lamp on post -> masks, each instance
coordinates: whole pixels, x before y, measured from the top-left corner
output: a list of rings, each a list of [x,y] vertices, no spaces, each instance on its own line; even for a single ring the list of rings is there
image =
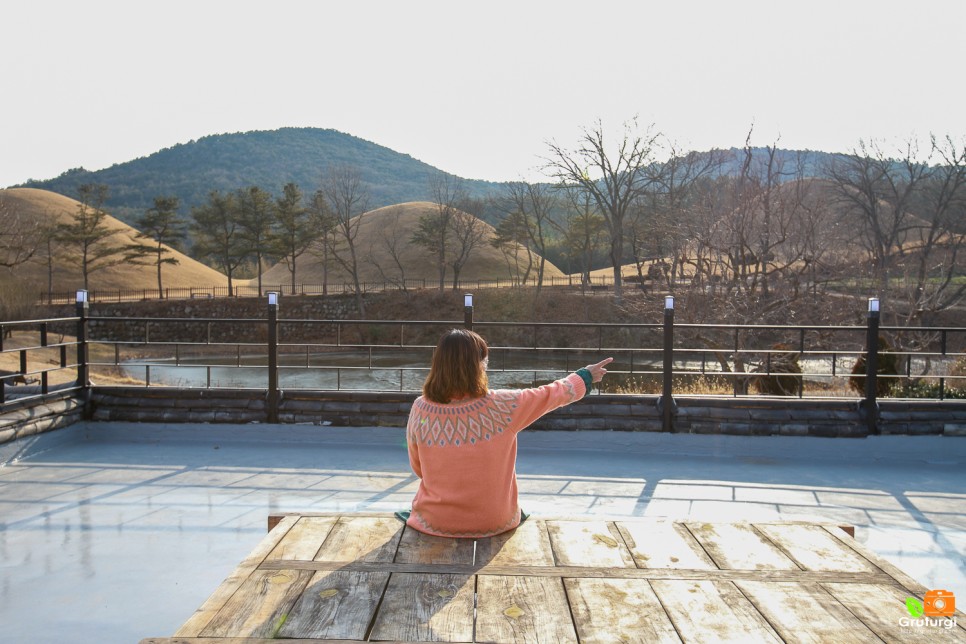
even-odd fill
[[[472,330],[473,326],[473,294],[464,294],[464,325],[467,330]]]
[[[278,383],[278,324],[279,292],[267,292],[268,333],[268,364],[267,423],[278,423],[279,392]]]
[[[878,342],[880,315],[880,303],[879,298],[873,297],[868,299],[866,351],[865,397],[861,405],[866,421],[868,434],[877,434],[878,406],[877,402]]]
[[[89,373],[88,336],[88,314],[89,310],[88,291],[84,289],[79,289],[75,296],[77,321],[76,331],[77,351],[77,375],[76,386],[80,388],[83,402],[83,409],[82,414],[85,419],[89,417],[90,383]]]
[[[673,336],[674,296],[666,296],[664,310],[663,343],[663,355],[662,394],[657,402],[658,408],[662,416],[662,427],[664,431],[673,431],[673,421],[674,403],[672,395],[673,365]]]

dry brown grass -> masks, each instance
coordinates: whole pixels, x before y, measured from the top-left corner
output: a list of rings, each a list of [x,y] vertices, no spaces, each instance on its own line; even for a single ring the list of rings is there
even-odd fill
[[[362,217],[355,243],[360,265],[360,281],[381,282],[388,278],[399,279],[400,272],[386,247],[386,239],[396,238],[399,258],[406,279],[426,279],[428,287],[438,283],[438,270],[434,259],[421,247],[409,242],[421,216],[434,214],[438,206],[429,202],[413,202],[380,208],[366,213]],[[489,243],[495,233],[494,228],[485,222],[487,241],[477,248],[461,272],[462,281],[506,279],[510,278],[506,260],[501,252]],[[307,284],[320,284],[323,280],[322,264],[319,258],[320,251],[316,249],[300,258],[297,264],[296,282]],[[274,266],[263,274],[263,283],[288,285],[292,279],[284,262]],[[329,283],[349,281],[350,275],[337,266],[329,266]],[[545,277],[561,277],[566,274],[548,261],[545,270]],[[520,266],[526,266],[525,254],[520,250]],[[531,277],[535,277],[538,258],[534,255],[534,267]],[[447,283],[452,282],[452,272],[447,270]]]
[[[80,205],[77,201],[53,192],[28,188],[0,189],[0,200],[6,208],[25,214],[32,220],[50,224],[69,223]],[[103,269],[90,275],[90,289],[157,289],[157,268],[153,265],[139,265],[128,262]],[[169,256],[177,259],[179,264],[162,266],[162,282],[164,287],[227,286],[227,278],[219,272],[171,248]],[[84,286],[82,274],[77,265],[67,261],[69,250],[62,248],[54,250],[53,291],[70,291]],[[33,284],[38,289],[46,290],[48,274],[46,253],[38,253],[39,257],[17,267],[11,272],[18,281]],[[118,232],[111,240],[113,244],[135,243],[136,229],[108,215],[105,220],[108,227]]]
[[[71,383],[76,380],[76,368],[60,368],[60,347],[37,348],[40,344],[39,334],[33,331],[19,330],[13,332],[11,336],[4,339],[4,352],[0,354],[0,372],[17,373],[20,369],[20,349],[27,348],[27,365],[28,375],[26,384],[38,384],[40,379],[40,371],[48,371],[48,382],[51,386]],[[120,368],[112,366],[98,366],[91,369],[90,379],[98,384],[133,384],[138,385],[143,384],[143,380],[132,378],[123,373]],[[110,363],[114,361],[115,355],[112,347],[91,342],[89,346],[89,358],[91,362]],[[50,333],[48,337],[48,344],[72,343],[76,341],[76,336]],[[72,345],[67,347],[69,365],[76,361],[76,348]],[[159,354],[165,350],[159,349]]]

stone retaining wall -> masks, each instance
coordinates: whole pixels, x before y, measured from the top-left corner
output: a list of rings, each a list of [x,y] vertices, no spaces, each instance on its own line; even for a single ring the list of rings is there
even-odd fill
[[[820,436],[825,437],[866,437],[868,428],[855,400],[768,399],[677,397],[674,432],[702,434]],[[92,394],[93,420],[111,421],[164,422],[266,423],[266,399],[263,391],[150,389],[97,387]],[[296,391],[283,393],[278,411],[280,423],[346,426],[404,426],[415,393],[394,393]],[[577,403],[550,413],[532,426],[537,430],[607,430],[661,432],[663,427],[655,396],[593,395]],[[884,434],[921,434],[966,436],[966,401],[922,401],[880,401],[879,433]]]
[[[772,436],[866,437],[868,428],[855,400],[758,399],[737,398],[682,397],[675,399],[674,431],[678,433]],[[88,413],[91,420],[164,423],[266,423],[267,395],[261,390],[190,390],[156,387],[147,388],[98,386],[91,390]],[[398,393],[296,391],[283,393],[279,409],[280,424],[404,427],[415,393]],[[533,430],[605,430],[651,432],[664,431],[655,396],[593,395],[577,403],[555,411],[533,424]],[[966,401],[929,401],[881,400],[878,429],[881,434],[966,436]],[[0,414],[0,443],[62,428],[82,419],[84,406],[80,397],[71,396],[17,408]]]
[[[82,419],[83,415],[83,400],[76,396],[70,396],[65,398],[21,406],[0,414],[0,444],[66,427]]]

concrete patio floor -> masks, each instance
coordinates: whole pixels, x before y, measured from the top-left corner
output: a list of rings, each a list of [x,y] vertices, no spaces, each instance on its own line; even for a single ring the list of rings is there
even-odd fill
[[[383,428],[345,428],[268,425],[165,425],[83,422],[65,430],[0,447],[0,618],[5,642],[136,642],[146,636],[170,636],[265,535],[267,514],[285,511],[389,511],[408,507],[418,482],[408,469],[403,430]],[[521,435],[518,468],[523,508],[539,516],[594,515],[613,518],[641,516],[710,521],[810,520],[855,525],[857,539],[928,587],[945,589],[966,598],[966,438],[904,436],[845,439],[710,436],[603,432],[525,432]]]

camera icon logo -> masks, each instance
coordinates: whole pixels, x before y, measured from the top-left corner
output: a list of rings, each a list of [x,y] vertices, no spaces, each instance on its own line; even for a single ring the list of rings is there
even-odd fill
[[[955,611],[955,597],[953,593],[947,590],[938,589],[936,590],[931,590],[925,593],[923,603],[923,612],[926,617],[950,617],[954,615]]]

